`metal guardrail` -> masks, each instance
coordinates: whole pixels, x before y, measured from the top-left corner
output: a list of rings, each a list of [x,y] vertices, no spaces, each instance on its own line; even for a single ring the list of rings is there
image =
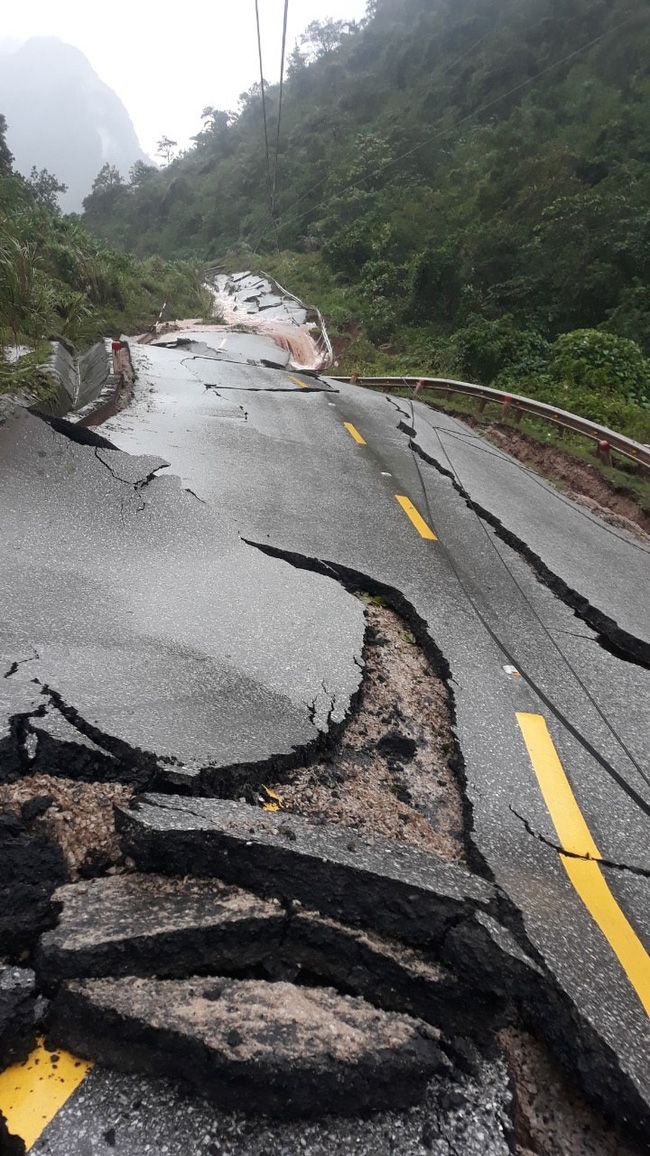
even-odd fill
[[[642,469],[650,470],[650,447],[572,413],[540,401],[482,386],[452,379],[404,377],[334,377],[333,380],[373,387],[388,386],[412,386],[418,394],[430,390],[446,393],[447,397],[455,393],[471,396],[478,399],[478,409],[481,413],[489,402],[501,406],[502,416],[512,416],[517,420],[525,413],[548,421],[562,429],[566,429],[596,441],[599,458],[609,465],[612,451],[634,462]]]

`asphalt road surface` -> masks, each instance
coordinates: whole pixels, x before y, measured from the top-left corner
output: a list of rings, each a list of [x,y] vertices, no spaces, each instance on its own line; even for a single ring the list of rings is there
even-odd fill
[[[609,1046],[642,1099],[650,1103],[650,854],[650,671],[638,658],[650,643],[649,544],[605,523],[454,420],[422,405],[334,381],[151,345],[131,347],[138,376],[133,404],[97,431],[122,452],[78,445],[30,415],[20,414],[1,429],[12,498],[4,507],[3,599],[15,609],[1,648],[8,665],[20,658],[20,671],[2,684],[11,711],[33,709],[45,684],[103,733],[161,759],[180,780],[239,761],[261,761],[308,745],[320,731],[344,717],[359,682],[363,626],[362,605],[342,588],[330,564],[359,574],[359,587],[399,590],[448,663],[477,853],[520,913],[527,935],[589,1027]],[[36,1141],[34,1153],[108,1153],[115,1105],[123,1096],[129,1138],[117,1152],[341,1151],[424,1151],[418,1126],[394,1148],[395,1125],[387,1120],[381,1133],[343,1123],[328,1136],[299,1128],[288,1143],[253,1128],[248,1141],[222,1119],[218,1135],[201,1105],[182,1103],[171,1089],[94,1070]],[[483,1141],[464,1136],[467,1153],[507,1151],[480,1108]],[[24,511],[39,508],[38,532],[24,535]],[[156,1121],[149,1129],[141,1107],[148,1101]],[[545,582],[522,551],[543,565]],[[621,641],[634,655],[601,644]]]

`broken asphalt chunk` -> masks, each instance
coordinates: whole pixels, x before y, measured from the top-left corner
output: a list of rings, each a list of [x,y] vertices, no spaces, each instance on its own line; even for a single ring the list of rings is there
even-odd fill
[[[34,1046],[37,1019],[38,1001],[34,970],[0,964],[0,1072],[12,1064],[24,1061]],[[4,1151],[0,1145],[0,1152]]]
[[[30,947],[38,934],[55,923],[56,912],[51,902],[51,894],[67,877],[66,865],[59,847],[43,832],[31,832],[26,824],[12,813],[0,814],[0,942],[3,955],[13,956]]]
[[[280,905],[216,880],[201,878],[175,879],[163,876],[134,874],[101,878],[60,888],[54,898],[62,906],[58,926],[42,938],[38,954],[37,968],[44,984],[50,985],[64,978],[131,974],[179,977],[210,970],[234,970],[256,965],[278,949],[287,916]]]
[[[160,980],[128,977],[120,979],[70,980],[54,1001],[48,1046],[65,1047],[77,1055],[123,1070],[179,1078],[227,1109],[293,1118],[324,1113],[346,1114],[412,1105],[423,1096],[427,1080],[447,1066],[431,1028],[412,1017],[379,1011],[360,999],[342,996],[327,988],[302,988],[290,984],[206,977],[183,980]]]
[[[249,967],[271,979],[307,978],[359,996],[386,1010],[406,1012],[451,1032],[473,1027],[498,1013],[499,1003],[473,991],[445,967],[401,943],[373,933],[343,926],[334,920],[300,908],[295,911],[218,880],[195,878],[175,879],[158,875],[129,874],[101,878],[65,886],[56,891],[53,901],[62,908],[57,928],[43,935],[35,964],[44,990],[49,990],[65,979],[130,975],[172,977],[211,973],[242,975]]]
[[[489,910],[497,894],[490,883],[425,851],[395,841],[376,839],[372,843],[347,827],[318,825],[294,814],[283,814],[281,821],[253,807],[233,801],[201,798],[183,799],[149,793],[134,800],[129,810],[116,809],[116,824],[124,850],[141,870],[180,876],[212,876],[284,902],[295,901],[345,923],[371,928],[418,946],[436,945],[454,922],[478,909]]]

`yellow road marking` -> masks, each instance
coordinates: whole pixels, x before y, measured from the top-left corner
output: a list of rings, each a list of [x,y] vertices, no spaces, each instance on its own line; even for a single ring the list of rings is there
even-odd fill
[[[0,1108],[6,1119],[10,1132],[21,1137],[28,1151],[56,1114],[75,1090],[93,1065],[77,1058],[62,1050],[53,1051],[45,1049],[40,1039],[35,1049],[23,1063],[13,1065],[0,1074]]]
[[[290,380],[299,386],[304,389],[308,389],[309,386],[296,377],[290,375]]]
[[[402,495],[395,495],[397,500],[423,539],[436,540],[438,539],[432,530],[421,516],[415,507],[407,497]]]
[[[359,433],[353,424],[348,422],[343,422],[344,426],[349,433],[356,442],[361,445],[365,445],[367,444],[363,437]]]
[[[580,859],[560,854],[560,859],[575,890],[612,948],[646,1012],[650,1015],[650,957],[610,891],[598,862],[602,858],[575,798],[543,717],[535,714],[517,713],[517,717],[543,797],[552,819],[561,845],[566,850],[588,858]]]

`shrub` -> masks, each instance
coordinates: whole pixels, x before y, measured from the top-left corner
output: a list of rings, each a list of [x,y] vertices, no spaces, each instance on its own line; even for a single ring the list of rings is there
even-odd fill
[[[555,379],[594,393],[618,397],[640,405],[650,403],[650,364],[644,357],[638,345],[630,339],[592,329],[584,329],[562,334],[551,347],[549,363],[550,372]]]
[[[512,317],[507,314],[494,322],[481,316],[475,315],[470,318],[467,325],[456,331],[453,337],[453,343],[462,372],[482,384],[489,385],[503,372],[516,373],[532,373],[545,371],[548,351],[548,344],[540,334],[533,330],[519,330]]]

